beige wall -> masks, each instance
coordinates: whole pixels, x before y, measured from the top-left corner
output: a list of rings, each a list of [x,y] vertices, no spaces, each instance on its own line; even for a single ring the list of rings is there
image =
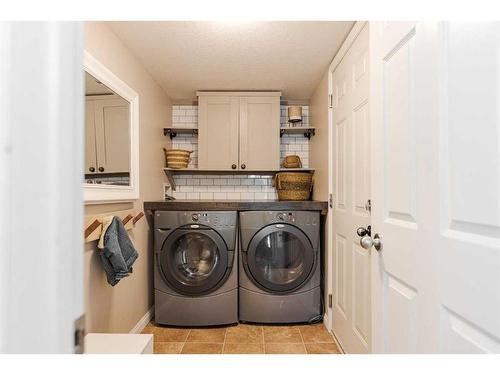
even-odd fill
[[[310,102],[310,125],[316,127],[316,132],[315,136],[311,137],[309,150],[310,164],[311,168],[315,168],[313,195],[313,200],[323,200],[328,201],[329,188],[328,183],[330,176],[328,168],[328,139],[330,135],[328,127],[328,71],[326,71],[315,90]],[[324,267],[324,277],[327,281],[328,268],[331,261],[331,255],[325,250]],[[327,249],[328,240],[328,231],[327,229],[330,224],[327,219],[325,223],[324,239],[325,249]],[[325,284],[325,306],[328,302],[327,287]]]
[[[310,167],[315,169],[315,182],[313,190],[313,199],[318,200],[328,200],[328,139],[329,135],[328,124],[328,72],[325,73],[315,90],[310,102],[310,124],[316,128],[316,132],[315,136],[311,137],[309,150]]]
[[[85,210],[86,215],[133,208],[137,212],[143,209],[143,201],[163,199],[162,183],[165,182],[163,171],[164,161],[162,149],[169,141],[162,133],[162,128],[171,124],[171,102],[165,93],[146,71],[136,57],[131,54],[120,40],[110,30],[103,22],[87,22],[85,32],[85,49],[139,94],[140,135],[140,199],[133,203],[94,205],[86,205]],[[87,332],[129,332],[153,304],[152,293],[152,239],[147,220],[141,219],[130,233],[140,256],[133,266],[133,273],[114,287],[107,284],[96,247],[96,241],[85,245],[85,297]]]

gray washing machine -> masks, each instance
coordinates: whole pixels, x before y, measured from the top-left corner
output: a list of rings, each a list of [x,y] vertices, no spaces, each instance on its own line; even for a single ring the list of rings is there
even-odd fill
[[[280,323],[311,322],[322,318],[320,249],[320,212],[293,211],[289,212],[277,211],[247,211],[239,214],[241,244],[239,260],[240,281],[239,286],[239,321],[265,323]]]
[[[214,212],[156,211],[154,217],[155,238],[154,277],[155,322],[159,324],[182,326],[202,326],[232,324],[238,322],[238,280],[235,248],[237,229],[237,212]]]

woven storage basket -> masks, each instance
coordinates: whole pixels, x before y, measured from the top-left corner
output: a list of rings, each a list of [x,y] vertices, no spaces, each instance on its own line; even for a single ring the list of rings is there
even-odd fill
[[[288,155],[284,158],[282,166],[285,168],[302,168],[302,163],[300,157],[297,155]]]
[[[184,150],[180,149],[175,149],[167,150],[164,148],[166,159],[166,163],[168,168],[178,169],[187,168],[188,166],[190,155],[193,151]]]
[[[294,201],[309,200],[313,184],[313,176],[311,173],[295,172],[280,172],[275,175],[273,182],[273,186],[275,186],[278,194],[278,200],[283,201],[287,200]]]

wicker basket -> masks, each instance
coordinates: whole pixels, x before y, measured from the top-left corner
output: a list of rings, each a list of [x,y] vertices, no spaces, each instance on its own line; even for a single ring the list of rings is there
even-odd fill
[[[278,199],[281,201],[289,200],[290,201],[296,201],[309,200],[311,194],[313,183],[313,176],[311,173],[295,172],[280,172],[275,175],[273,182],[273,186],[275,186],[278,194]]]
[[[184,150],[180,149],[175,149],[167,150],[164,148],[166,159],[166,164],[168,168],[177,169],[187,168],[188,166],[190,155],[193,151]]]
[[[302,168],[302,163],[300,157],[297,155],[286,155],[284,159],[282,165],[285,168]]]

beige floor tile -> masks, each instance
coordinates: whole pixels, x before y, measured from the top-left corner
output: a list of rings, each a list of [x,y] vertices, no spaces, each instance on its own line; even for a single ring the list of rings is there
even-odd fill
[[[215,343],[224,343],[225,336],[226,332],[226,328],[192,328],[187,338],[187,342]]]
[[[146,326],[142,332],[143,333],[149,333],[154,335],[154,342],[185,342],[188,336],[190,329],[186,328],[175,328],[155,326]]]
[[[268,354],[306,354],[306,350],[303,343],[297,344],[299,343],[265,343],[265,353]]]
[[[306,343],[305,346],[308,354],[341,354],[340,350],[339,349],[335,343]]]
[[[222,343],[210,343],[190,342],[186,342],[182,349],[181,354],[221,354],[223,345]]]
[[[265,343],[302,343],[302,339],[299,330],[299,328],[291,326],[264,326],[264,339]]]
[[[264,354],[264,344],[260,343],[227,343],[227,341],[224,345],[223,352],[225,354]]]
[[[184,343],[174,342],[155,342],[154,345],[154,353],[157,354],[180,354],[183,347]]]
[[[322,323],[318,324],[298,327],[302,336],[304,343],[318,343],[322,342],[326,343],[330,343],[334,342],[332,336],[328,332],[325,326]]]
[[[240,324],[236,326],[228,327],[225,340],[226,343],[254,343],[261,344],[264,342],[263,335],[263,330],[262,326]]]

